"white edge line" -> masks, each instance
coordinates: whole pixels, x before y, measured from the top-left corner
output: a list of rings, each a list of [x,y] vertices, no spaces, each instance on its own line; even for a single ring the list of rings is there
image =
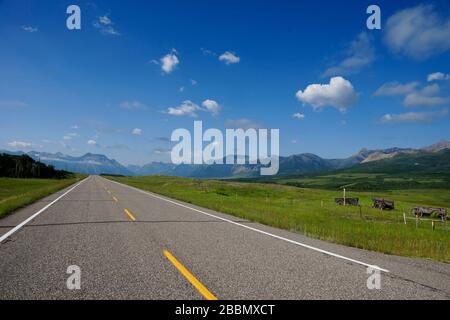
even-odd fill
[[[115,181],[107,179],[107,180],[122,186],[125,186],[133,189],[139,192],[149,195],[153,197],[176,205],[182,207],[189,209],[220,220],[242,227],[265,235],[281,240],[303,247],[334,257],[345,260],[368,267],[387,273],[391,272],[386,269],[357,260],[350,258],[328,251],[318,248],[299,242],[283,237],[264,231],[221,217],[203,211],[177,202],[154,194],[125,184],[119,183]]]
[[[0,237],[0,243],[1,243],[28,223],[51,206],[62,198],[81,184],[89,179],[90,176],[89,176],[77,183],[67,191],[63,194],[51,202],[34,214],[28,218]]]

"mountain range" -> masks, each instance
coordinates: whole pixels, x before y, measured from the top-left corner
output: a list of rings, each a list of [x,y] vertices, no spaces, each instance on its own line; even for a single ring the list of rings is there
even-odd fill
[[[35,160],[53,166],[59,170],[88,174],[108,174],[132,176],[157,175],[165,175],[202,178],[224,178],[255,177],[259,176],[261,164],[252,165],[246,164],[220,165],[216,164],[208,165],[193,165],[183,164],[177,165],[161,162],[153,162],[142,166],[132,165],[124,166],[117,161],[109,158],[104,155],[88,153],[79,157],[70,156],[60,153],[53,153],[32,151],[28,152],[0,150],[0,153],[19,155],[26,154]],[[395,148],[371,150],[362,149],[355,154],[343,159],[325,159],[310,153],[298,154],[280,158],[280,169],[278,175],[308,174],[350,168],[359,164],[374,162],[385,159],[390,159],[401,155],[406,156],[421,153],[434,153],[446,149],[450,149],[450,141],[444,140],[434,144],[420,149],[404,148]]]

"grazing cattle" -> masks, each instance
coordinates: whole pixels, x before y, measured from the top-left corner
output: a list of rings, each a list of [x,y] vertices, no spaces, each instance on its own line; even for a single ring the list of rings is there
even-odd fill
[[[419,217],[427,216],[431,216],[436,213],[437,217],[441,218],[442,220],[447,219],[447,214],[448,216],[446,209],[442,208],[424,207],[419,207],[414,207],[411,211],[413,214]]]
[[[394,203],[394,201],[384,199],[374,198],[372,199],[373,203],[373,208],[377,208],[383,210],[392,210],[395,208]]]

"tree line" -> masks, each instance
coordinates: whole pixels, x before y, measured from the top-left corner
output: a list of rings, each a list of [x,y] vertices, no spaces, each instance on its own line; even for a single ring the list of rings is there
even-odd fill
[[[49,166],[37,161],[33,160],[30,156],[26,155],[22,155],[18,156],[16,155],[0,154],[0,177],[23,178],[55,178],[59,179],[66,178],[69,173],[65,171],[61,170],[56,170],[53,166]]]

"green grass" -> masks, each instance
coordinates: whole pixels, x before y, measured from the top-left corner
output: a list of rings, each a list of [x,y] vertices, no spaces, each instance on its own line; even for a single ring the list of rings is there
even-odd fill
[[[348,172],[341,172],[343,171],[306,176],[282,176],[273,178],[263,182],[284,184],[304,188],[315,188],[332,190],[336,190],[342,187],[350,188],[353,190],[363,191],[376,190],[380,191],[387,190],[393,190],[416,189],[421,190],[429,188],[436,189],[450,189],[450,175],[438,175],[417,176],[402,174],[368,173]],[[253,181],[258,182],[255,178]]]
[[[409,212],[413,206],[420,205],[450,208],[450,191],[441,189],[384,191],[380,192],[353,192],[346,194],[350,197],[360,197],[361,213],[358,207],[342,207],[334,204],[334,198],[342,195],[339,191],[312,189],[306,189],[274,184],[245,183],[210,180],[189,179],[173,177],[149,176],[151,177],[107,177],[110,179],[204,207],[268,225],[301,233],[313,237],[350,246],[391,254],[434,259],[450,263],[450,232],[445,232],[442,225],[438,223],[436,231],[431,231],[431,222],[422,222],[417,229],[414,220],[408,220],[407,224],[403,224],[403,212]],[[370,208],[372,196],[395,200],[396,210],[383,212]]]
[[[86,177],[82,175],[72,175],[68,178],[64,179],[26,179],[8,178],[0,177],[0,219],[15,210],[32,203],[39,199],[58,191]]]

